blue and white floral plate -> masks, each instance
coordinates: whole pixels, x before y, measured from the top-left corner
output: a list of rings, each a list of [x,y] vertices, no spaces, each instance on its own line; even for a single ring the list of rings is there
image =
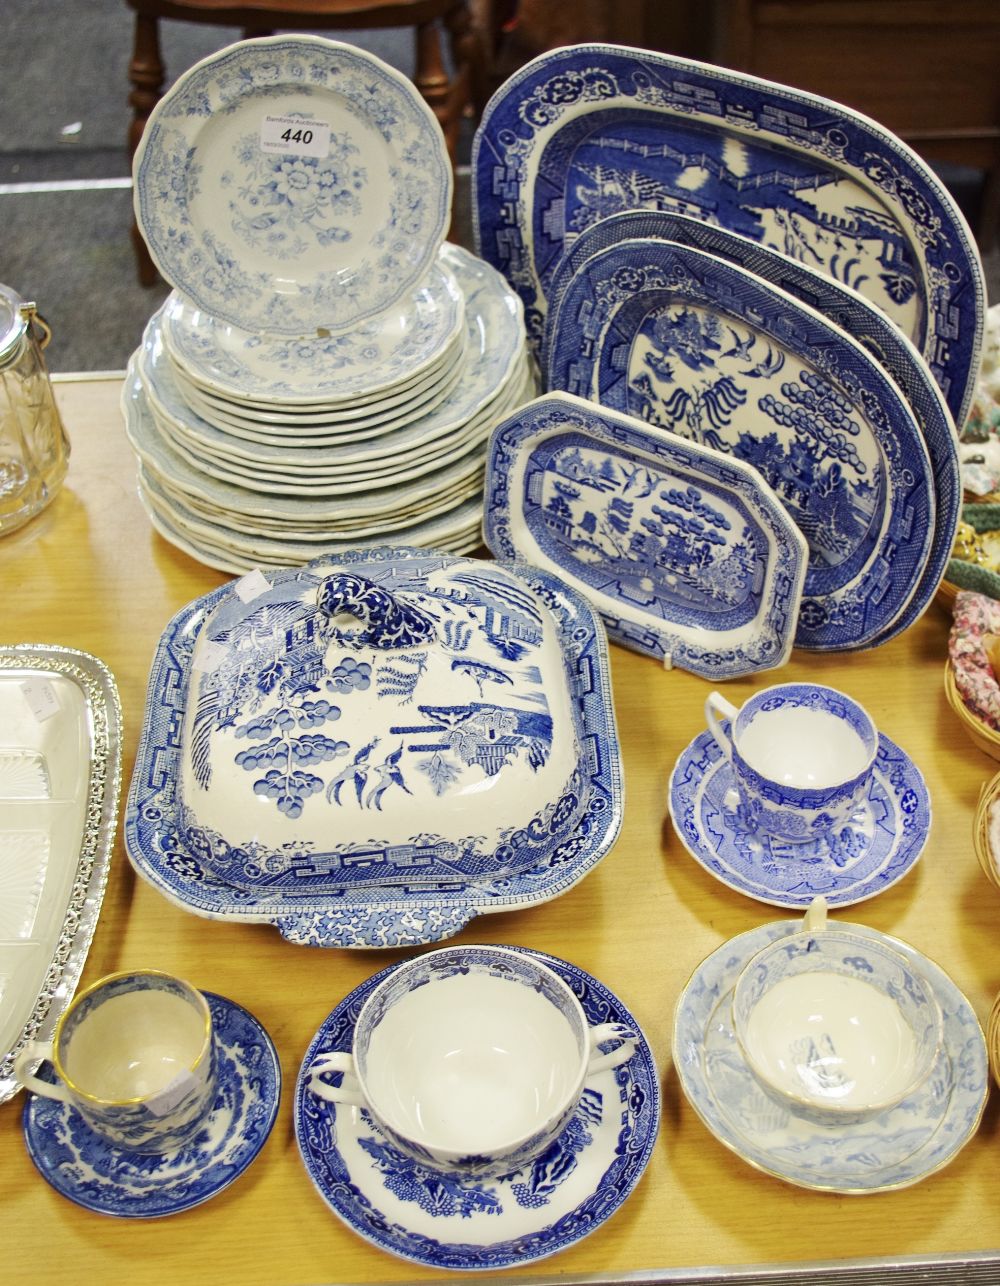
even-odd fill
[[[381,402],[390,390],[402,388],[444,366],[449,354],[459,345],[464,323],[464,304],[459,284],[439,256],[424,278],[391,308],[344,333],[297,339],[263,336],[216,318],[174,290],[162,308],[164,342],[171,357],[186,371],[191,381],[223,399],[284,407],[328,407]]]
[[[435,1269],[499,1270],[534,1261],[563,1250],[596,1230],[631,1195],[652,1153],[659,1127],[660,1093],[656,1067],[647,1041],[635,1020],[617,997],[582,969],[541,952],[531,952],[569,983],[590,1023],[619,1022],[638,1034],[638,1050],[624,1066],[594,1075],[585,1086],[579,1109],[562,1135],[527,1168],[494,1180],[459,1180],[418,1165],[389,1144],[362,1109],[333,1105],[310,1093],[300,1072],[293,1109],[297,1141],[308,1173],[324,1201],[354,1231],[380,1249]],[[366,998],[395,965],[362,983],[333,1010],[311,1043],[301,1066],[306,1070],[320,1053],[351,1048],[355,1021]]]
[[[269,1136],[277,1114],[281,1084],[280,1062],[270,1037],[258,1021],[238,1004],[207,991],[217,1045],[218,1089],[215,1103],[201,1130],[190,1143],[166,1155],[145,1155],[114,1148],[92,1131],[74,1107],[32,1094],[24,1105],[23,1126],[28,1152],[44,1179],[63,1196],[93,1212],[127,1218],[156,1218],[179,1213],[212,1198],[238,1178],[257,1156]]]
[[[749,272],[697,249],[653,240],[612,246],[591,256],[567,284],[554,321],[547,382],[754,464],[809,541],[809,561],[795,641],[797,646],[827,650],[869,646],[907,610],[926,569],[935,527],[935,500],[930,459],[915,414],[898,387],[864,347],[820,313]]]
[[[209,313],[244,328],[285,335],[315,335],[318,329],[344,331],[382,312],[409,292],[431,267],[448,226],[453,176],[442,130],[431,109],[408,80],[385,63],[357,48],[315,36],[296,35],[244,41],[202,60],[178,78],[152,111],[134,160],[137,223],[163,276]]]
[[[847,1195],[890,1191],[915,1184],[946,1166],[976,1132],[987,1097],[989,1069],[984,1035],[972,1007],[944,971],[909,945],[864,926],[837,922],[837,926],[883,941],[907,957],[931,984],[944,1016],[944,1044],[928,1079],[898,1106],[858,1125],[818,1126],[777,1103],[761,1089],[740,1054],[732,1028],[731,991],[747,960],[767,943],[801,929],[800,919],[763,924],[725,943],[699,965],[676,1003],[672,1057],[685,1095],[704,1124],[721,1143],[753,1167],[796,1186]]]
[[[806,540],[756,471],[738,460],[566,394],[553,393],[525,405],[492,431],[487,465],[484,531],[486,543],[499,558],[520,558],[554,572],[598,607],[611,639],[708,678],[725,679],[784,664],[791,649],[806,568]]]
[[[524,301],[529,334],[540,343],[550,281],[562,256],[583,229],[620,210],[657,208],[689,214],[791,255],[864,294],[893,320],[925,357],[958,425],[964,423],[977,379],[985,309],[984,275],[973,238],[951,195],[926,163],[890,132],[844,105],[768,81],[665,54],[599,44],[564,47],[539,55],[504,83],[488,104],[476,134],[473,153],[474,217],[478,251],[505,274]]]
[[[534,867],[506,879],[440,882],[431,887],[405,886],[380,889],[353,888],[333,894],[238,889],[212,874],[200,857],[182,844],[177,790],[181,753],[176,730],[182,725],[194,640],[216,602],[232,590],[226,584],[186,605],[168,624],[153,658],[144,720],[125,815],[125,847],[136,870],[175,905],[212,920],[273,923],[287,940],[306,945],[395,948],[439,941],[454,934],[477,915],[521,909],[554,898],[584,878],[612,847],[621,826],[624,793],[605,635],[596,613],[582,597],[547,572],[523,566],[510,568],[526,582],[554,615],[580,720],[579,738],[584,748],[583,770],[590,780],[587,807],[572,837],[556,844]],[[381,557],[434,561],[435,552],[382,547]],[[371,549],[339,555],[340,561],[367,561],[381,552]]]
[[[152,315],[133,359],[160,427],[204,450],[223,451],[234,459],[302,461],[319,457],[328,467],[359,473],[379,462],[384,468],[400,458],[414,457],[485,419],[523,374],[525,345],[521,303],[492,268],[458,246],[444,246],[440,258],[454,274],[464,295],[465,365],[461,379],[436,410],[414,414],[408,406],[402,415],[332,417],[324,413],[314,423],[311,414],[270,412],[264,420],[218,427],[196,415],[181,393],[163,344],[159,310]],[[358,437],[349,439],[361,424]]]
[[[731,766],[710,731],[699,734],[678,758],[669,782],[668,806],[677,834],[691,855],[710,873],[733,890],[768,904],[787,908],[807,907],[814,897],[823,896],[831,907],[847,906],[874,896],[893,886],[911,870],[925,847],[931,824],[931,805],[922,775],[907,755],[882,734],[868,794],[847,828],[828,837],[796,844],[747,829],[725,797],[736,785]]]
[[[563,293],[577,270],[594,254],[625,242],[639,256],[643,247],[635,243],[652,239],[690,246],[723,259],[794,296],[801,303],[812,307],[863,345],[899,387],[915,415],[929,455],[934,490],[936,519],[929,557],[915,595],[897,620],[874,641],[880,645],[910,626],[931,602],[950,558],[962,502],[957,431],[946,402],[928,366],[913,344],[883,312],[858,293],[802,262],[718,226],[682,214],[645,210],[612,215],[590,226],[577,237],[552,276],[542,358],[544,371],[553,327]]]

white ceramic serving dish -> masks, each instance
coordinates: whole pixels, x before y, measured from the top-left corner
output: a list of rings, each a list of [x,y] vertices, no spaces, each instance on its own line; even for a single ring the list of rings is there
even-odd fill
[[[524,584],[545,601],[556,622],[575,708],[579,713],[587,788],[587,808],[577,827],[566,837],[553,836],[546,852],[530,868],[511,878],[454,878],[432,885],[352,886],[338,893],[278,888],[239,889],[209,868],[204,850],[193,851],[184,840],[178,787],[182,771],[178,729],[183,725],[194,645],[212,608],[230,591],[225,585],[188,605],[169,622],[153,660],[145,715],[125,819],[126,850],[139,873],[177,906],[213,920],[273,923],[287,939],[300,944],[347,947],[394,947],[439,941],[451,936],[476,915],[526,908],[560,895],[584,877],[611,849],[622,823],[623,787],[605,638],[599,619],[583,598],[550,574],[523,566],[518,573]],[[443,561],[435,551],[395,549],[388,551],[395,560],[405,557],[427,567]],[[355,559],[370,559],[371,551],[357,551]]]

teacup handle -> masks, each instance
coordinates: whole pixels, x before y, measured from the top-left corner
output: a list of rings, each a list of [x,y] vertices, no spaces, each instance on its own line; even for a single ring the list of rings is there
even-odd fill
[[[51,1061],[53,1048],[52,1043],[31,1041],[16,1055],[13,1066],[13,1075],[20,1085],[41,1096],[72,1105],[72,1099],[69,1091],[63,1084],[46,1081],[26,1070],[26,1064],[36,1061]]]
[[[332,1051],[319,1055],[310,1066],[306,1087],[319,1097],[333,1103],[363,1107],[368,1106],[357,1083],[354,1059],[348,1051]],[[345,1081],[339,1086],[333,1086],[320,1079],[321,1073],[339,1071],[345,1073]],[[349,1084],[346,1078],[350,1078]]]
[[[739,714],[739,710],[717,691],[712,691],[706,699],[704,708],[707,724],[715,740],[728,760],[732,759],[732,736],[723,731],[717,716],[722,716],[730,721],[731,726]]]
[[[632,1057],[638,1047],[638,1041],[634,1033],[622,1024],[616,1023],[606,1023],[589,1028],[589,1040],[592,1053],[587,1069],[587,1076],[604,1070],[618,1067]],[[607,1053],[599,1053],[599,1045],[610,1040],[617,1040],[621,1042],[618,1047]]]

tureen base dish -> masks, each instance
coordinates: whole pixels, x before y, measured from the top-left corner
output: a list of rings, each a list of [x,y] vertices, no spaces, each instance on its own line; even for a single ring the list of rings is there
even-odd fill
[[[184,725],[180,791],[182,839],[189,850],[234,887],[320,891],[367,885],[439,883],[444,880],[494,878],[529,868],[575,828],[588,806],[578,718],[571,697],[567,663],[551,611],[516,569],[485,562],[383,548],[315,560],[306,567],[251,574],[222,596],[195,642]]]

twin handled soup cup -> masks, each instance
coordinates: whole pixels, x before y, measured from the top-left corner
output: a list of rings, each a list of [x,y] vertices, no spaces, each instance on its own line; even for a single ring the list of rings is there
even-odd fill
[[[496,946],[447,947],[404,963],[375,988],[358,1014],[351,1051],[323,1053],[310,1064],[306,1082],[311,1092],[331,1102],[366,1108],[384,1134],[404,1153],[433,1168],[479,1176],[513,1173],[548,1147],[569,1122],[589,1076],[627,1061],[638,1047],[635,1035],[614,1022],[590,1027],[573,991],[555,972],[531,956]],[[329,1072],[345,1073],[339,1087],[322,1078]],[[602,1053],[598,1046],[613,1041],[616,1048]]]
[[[759,1084],[775,1101],[820,1125],[853,1125],[893,1108],[920,1087],[936,1062],[943,1039],[943,1016],[930,984],[901,953],[879,938],[827,925],[823,900],[816,899],[801,930],[766,945],[747,962],[734,987],[732,1005],[734,1035],[747,1064]]]
[[[737,811],[746,828],[796,842],[819,838],[848,824],[867,794],[878,750],[878,729],[861,704],[834,689],[811,683],[792,683],[770,687],[751,696],[739,710],[715,691],[706,698],[705,711],[708,727],[731,765],[736,787],[727,794],[725,805]],[[721,718],[729,721],[728,729],[722,726]]]
[[[61,1017],[50,1042],[30,1042],[15,1058],[14,1075],[20,1084],[36,1094],[68,1104],[80,1113],[92,1130],[114,1147],[140,1153],[164,1154],[182,1146],[197,1132],[214,1104],[217,1080],[214,1038],[210,1009],[203,994],[187,982],[157,971],[144,970],[110,974],[79,994]],[[51,1062],[57,1078],[54,1082],[42,1079],[27,1069],[39,1060]]]

